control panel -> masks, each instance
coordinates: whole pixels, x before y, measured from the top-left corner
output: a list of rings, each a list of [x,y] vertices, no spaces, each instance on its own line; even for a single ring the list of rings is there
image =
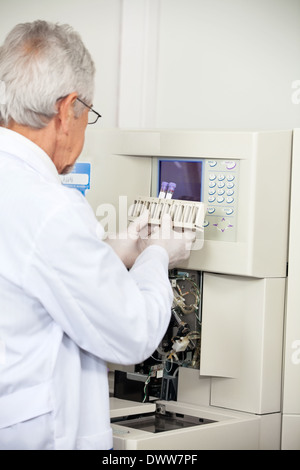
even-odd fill
[[[204,243],[201,249],[193,250],[189,259],[176,268],[226,274],[248,276],[259,278],[285,276],[287,265],[291,162],[292,148],[292,132],[288,130],[276,131],[267,131],[172,130],[122,130],[113,134],[114,159],[103,158],[106,164],[114,165],[111,180],[104,176],[102,187],[109,191],[107,182],[114,181],[118,191],[124,191],[131,203],[138,197],[147,198],[158,198],[163,183],[172,184],[173,192],[171,200],[183,201],[184,205],[191,203],[203,203],[206,210],[204,218]],[[126,169],[126,182],[123,172],[118,169],[130,167],[130,171]]]
[[[221,159],[199,158],[192,159],[172,158],[163,158],[158,160],[157,169],[158,178],[154,176],[153,180],[157,181],[157,186],[153,188],[153,195],[158,194],[160,199],[165,185],[172,186],[172,198],[186,204],[204,204],[206,209],[205,219],[203,224],[205,240],[210,240],[230,242],[235,242],[237,235],[238,203],[238,194],[240,159]],[[169,190],[167,196],[170,197]]]
[[[219,160],[207,160],[205,163],[205,175],[204,182],[203,201],[207,208],[204,224],[205,230],[205,239],[216,240],[220,240],[232,242],[236,240],[237,227],[238,199],[239,167],[239,160],[217,159]]]

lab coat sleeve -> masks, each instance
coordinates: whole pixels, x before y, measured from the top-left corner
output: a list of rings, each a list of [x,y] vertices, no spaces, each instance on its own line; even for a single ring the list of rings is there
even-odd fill
[[[140,255],[129,272],[111,248],[99,238],[99,226],[96,219],[83,197],[76,197],[76,203],[71,205],[63,205],[50,213],[34,241],[32,251],[28,254],[23,276],[23,288],[62,329],[78,346],[103,360],[120,364],[131,364],[138,363],[150,356],[159,344],[169,324],[172,298],[172,292],[168,278],[168,254],[163,248],[156,246],[149,247]]]

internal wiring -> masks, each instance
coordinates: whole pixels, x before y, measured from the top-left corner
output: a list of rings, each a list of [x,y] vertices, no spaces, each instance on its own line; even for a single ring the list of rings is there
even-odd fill
[[[198,324],[200,321],[198,314],[200,302],[200,293],[199,289],[197,285],[193,280],[183,277],[172,278],[172,285],[174,297],[173,302],[173,307],[178,307],[182,313],[186,315],[188,314],[195,313]],[[183,292],[179,284],[179,281],[184,281],[188,283],[190,287],[188,292]],[[193,296],[194,302],[187,305],[186,298],[187,294]]]
[[[151,376],[151,372],[152,374],[151,367],[147,378],[148,379],[146,379],[143,391],[144,391],[144,397],[142,401],[143,404],[146,400],[147,396],[147,388],[150,382]]]
[[[162,342],[156,349],[156,357],[152,354],[151,358],[157,362],[163,363],[164,372],[168,375],[173,371],[176,364],[176,371],[179,366],[197,368],[200,364],[201,332],[200,305],[201,293],[197,283],[189,277],[184,275],[178,275],[176,276],[171,276],[170,280],[173,292],[172,315],[177,325],[177,330],[171,339],[168,348],[164,347]],[[193,329],[191,329],[188,323],[184,320],[188,315],[192,315],[196,321]],[[145,382],[144,393],[146,398],[147,387],[150,381],[150,375]]]

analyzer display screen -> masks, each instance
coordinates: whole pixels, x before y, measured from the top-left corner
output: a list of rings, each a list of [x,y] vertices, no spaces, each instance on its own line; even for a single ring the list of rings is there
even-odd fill
[[[203,190],[202,186],[203,168],[203,161],[197,160],[174,160],[169,159],[167,160],[159,160],[159,181],[158,194],[160,190],[162,182],[172,182],[177,185],[173,194],[173,199],[193,201],[202,201],[202,194]]]

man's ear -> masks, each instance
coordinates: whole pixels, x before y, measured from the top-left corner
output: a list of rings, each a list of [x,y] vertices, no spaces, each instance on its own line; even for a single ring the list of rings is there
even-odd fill
[[[59,101],[58,106],[58,112],[56,116],[56,117],[59,121],[59,123],[63,132],[63,133],[67,134],[69,131],[70,124],[72,120],[73,118],[74,120],[74,104],[78,95],[75,91],[65,97]]]

